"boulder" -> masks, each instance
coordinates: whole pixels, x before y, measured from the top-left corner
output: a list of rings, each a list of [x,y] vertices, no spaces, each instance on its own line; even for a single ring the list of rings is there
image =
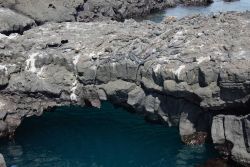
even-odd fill
[[[13,11],[9,9],[3,8],[0,7],[0,33],[4,34],[9,35],[9,34],[14,32],[21,33],[26,30],[31,28],[32,27],[36,26],[36,24],[34,20],[29,18],[29,17],[23,15]]]

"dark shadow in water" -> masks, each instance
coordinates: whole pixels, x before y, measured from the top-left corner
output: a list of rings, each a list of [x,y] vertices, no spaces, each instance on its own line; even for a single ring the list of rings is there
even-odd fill
[[[52,112],[46,113],[40,117],[26,118],[20,128],[19,127],[14,141],[1,141],[0,153],[3,153],[9,166],[14,165],[18,167],[185,167],[192,167],[218,155],[214,151],[210,145],[203,146],[189,147],[182,144],[179,137],[177,128],[169,128],[162,125],[154,125],[145,122],[143,118],[137,115],[129,113],[120,108],[115,108],[109,103],[104,103],[101,109],[73,107],[61,107]]]

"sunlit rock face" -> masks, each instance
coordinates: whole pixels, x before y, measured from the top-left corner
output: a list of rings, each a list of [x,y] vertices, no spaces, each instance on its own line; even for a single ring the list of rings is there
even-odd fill
[[[10,34],[14,32],[20,33],[36,25],[34,20],[33,20],[28,17],[21,14],[19,14],[9,9],[1,8],[0,9],[0,33],[9,35]]]
[[[181,3],[188,6],[192,6],[190,5],[195,6],[208,5],[214,2],[212,1],[214,0],[179,0],[180,2]]]
[[[121,0],[58,0],[53,0],[55,1],[47,0],[35,0],[37,1],[29,0],[22,0],[17,3],[12,0],[0,0],[0,6],[14,10],[27,16],[34,20],[38,23],[42,23],[50,21],[58,22],[73,21],[79,21],[84,22],[106,20],[116,20],[121,21],[127,18],[136,17],[140,17],[150,13],[152,11],[157,10],[161,10],[167,7],[175,6],[176,3],[175,0],[162,0],[158,1],[154,0],[141,1]]]
[[[4,158],[2,154],[0,154],[0,167],[6,167],[6,164]]]
[[[132,20],[128,20],[123,23],[112,22],[80,23],[50,23],[25,31],[23,35],[0,36],[0,68],[0,84],[1,88],[0,97],[0,133],[1,137],[13,135],[14,131],[20,124],[22,119],[34,115],[41,115],[44,111],[56,106],[69,105],[91,105],[95,107],[100,107],[100,100],[108,100],[113,103],[127,107],[144,114],[147,118],[151,118],[172,125],[179,125],[181,137],[192,144],[200,143],[210,132],[213,115],[220,112],[213,112],[233,107],[247,108],[249,104],[250,80],[249,56],[250,50],[249,32],[250,24],[250,12],[244,13],[227,13],[206,17],[200,16],[184,18],[178,21],[168,19],[160,24],[142,22],[138,23]],[[199,137],[198,141],[192,139],[195,134]],[[249,114],[249,109],[244,112]]]

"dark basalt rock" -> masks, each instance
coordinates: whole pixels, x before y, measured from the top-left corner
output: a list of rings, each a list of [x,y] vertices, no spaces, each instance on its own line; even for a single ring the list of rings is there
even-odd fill
[[[187,6],[201,6],[208,5],[214,2],[212,1],[214,0],[180,0],[180,4],[181,3]]]
[[[223,0],[226,2],[230,2],[239,1],[241,0]]]
[[[135,18],[144,16],[156,11],[162,10],[169,7],[173,7],[180,3],[183,3],[187,5],[204,5],[209,3],[209,0],[185,0],[181,1],[175,0],[146,0],[142,1],[120,0],[54,0],[52,3],[51,0],[35,0],[37,1],[29,0],[16,1],[10,0],[0,0],[0,33],[8,35],[12,33],[22,33],[27,30],[37,25],[41,25],[47,22],[88,22],[110,20],[123,21],[129,18]]]
[[[39,24],[44,23],[50,21],[56,22],[75,21],[88,22],[93,21],[108,20],[112,19],[113,20],[122,21],[126,18],[128,18],[146,15],[153,11],[157,10],[161,10],[167,7],[171,7],[176,5],[175,0],[164,0],[160,1],[156,0],[138,1],[124,0],[63,0],[54,0],[53,2],[50,0],[35,0],[37,1],[29,0],[23,0],[18,2],[10,0],[0,0],[0,6],[9,8],[13,10],[23,14],[35,20]]]
[[[217,143],[216,149],[223,155],[225,159],[232,159],[237,162],[245,166],[249,166],[250,165],[249,160],[250,156],[250,152],[249,148],[250,144],[250,116],[245,116],[223,115],[218,115],[213,118],[212,131],[212,135],[213,141],[216,145]]]
[[[213,159],[209,160],[205,163],[201,165],[196,166],[198,167],[244,167],[238,164],[234,164],[236,163],[223,159],[217,158],[215,159]]]
[[[32,27],[36,25],[34,20],[30,19],[30,18],[23,15],[17,13],[9,9],[4,8],[0,8],[0,33],[7,35],[11,34],[12,33],[21,33],[26,30],[31,28]]]
[[[182,136],[182,140],[185,144],[190,145],[199,145],[204,144],[207,137],[207,133],[205,132],[196,132],[190,135],[186,135]]]
[[[53,107],[69,105],[91,105],[95,107],[100,107],[100,100],[108,100],[112,103],[125,106],[154,120],[158,118],[171,126],[179,124],[180,134],[184,140],[187,135],[187,141],[199,144],[205,142],[206,134],[210,136],[212,125],[212,133],[213,143],[222,144],[228,141],[234,144],[229,157],[243,164],[249,164],[250,160],[249,151],[249,118],[245,116],[237,116],[238,110],[232,113],[236,116],[219,115],[225,108],[246,108],[245,115],[249,115],[250,87],[250,32],[250,12],[240,13],[229,12],[206,17],[198,16],[187,17],[177,21],[168,19],[160,24],[145,22],[138,23],[132,20],[121,22],[114,21],[83,23],[76,22],[58,23],[48,23],[24,32],[23,36],[19,34],[7,36],[0,33],[0,133],[0,137],[12,136],[24,118],[35,115],[39,115]],[[57,5],[49,5],[49,10],[58,9]]]

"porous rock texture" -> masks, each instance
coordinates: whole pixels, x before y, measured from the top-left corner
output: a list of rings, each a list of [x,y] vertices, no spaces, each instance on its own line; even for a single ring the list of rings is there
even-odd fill
[[[242,164],[246,166],[250,166],[250,160],[249,162],[250,154],[250,115],[244,116],[224,115],[218,115],[213,118],[212,131],[212,136],[214,143],[218,144],[220,146],[217,146],[219,151],[224,155],[226,159],[231,158],[235,161]]]
[[[19,14],[9,9],[1,8],[0,9],[0,33],[8,35],[14,32],[21,33],[26,30],[31,28],[36,25],[34,20],[30,19],[30,18],[25,16],[21,14]]]
[[[24,30],[31,26],[33,26],[35,21],[39,25],[43,24],[46,22],[87,22],[109,20],[123,21],[128,18],[142,17],[156,11],[162,10],[169,7],[173,7],[179,4],[192,5],[206,5],[212,2],[211,0],[0,0],[0,7],[12,9],[13,11],[2,9],[0,11],[0,19],[5,19],[5,24],[10,23],[10,28],[8,32],[12,30],[14,24],[16,29],[20,23],[19,31]]]
[[[23,34],[0,35],[0,137],[11,136],[24,118],[36,115],[40,115],[45,111],[57,106],[72,105],[91,105],[99,108],[102,100],[108,100],[113,103],[132,109],[150,119],[161,121],[170,125],[179,125],[180,133],[183,140],[190,144],[200,143],[209,134],[212,126],[212,136],[214,143],[222,145],[230,141],[234,147],[229,151],[231,158],[246,165],[250,162],[249,149],[249,120],[247,116],[241,117],[235,116],[244,113],[244,115],[249,114],[250,82],[250,12],[243,13],[224,13],[207,17],[201,16],[186,17],[177,21],[171,17],[159,24],[148,22],[138,23],[132,20],[127,20],[122,23],[112,21],[84,23],[55,23],[51,22],[24,32]],[[232,122],[244,120],[244,126],[222,126],[216,117],[229,117]],[[235,109],[232,116],[213,116],[223,113],[228,114],[230,109]],[[233,133],[235,129],[243,133]],[[195,140],[195,136],[199,137],[199,141]],[[244,157],[244,162],[238,159]],[[225,136],[224,132],[231,133]],[[236,108],[241,109],[239,113]],[[236,138],[242,141],[233,140]]]
[[[214,0],[179,0],[180,2],[181,3],[188,6],[192,5],[193,6],[197,6],[208,5],[214,2],[212,1]]]
[[[149,14],[152,11],[157,10],[161,10],[167,7],[175,6],[175,0],[0,0],[0,6],[11,9],[18,12],[23,14],[35,20],[39,24],[50,21],[56,22],[75,21],[80,21],[85,22],[103,20],[107,20],[111,19],[121,21],[125,19],[125,18],[138,17]]]

